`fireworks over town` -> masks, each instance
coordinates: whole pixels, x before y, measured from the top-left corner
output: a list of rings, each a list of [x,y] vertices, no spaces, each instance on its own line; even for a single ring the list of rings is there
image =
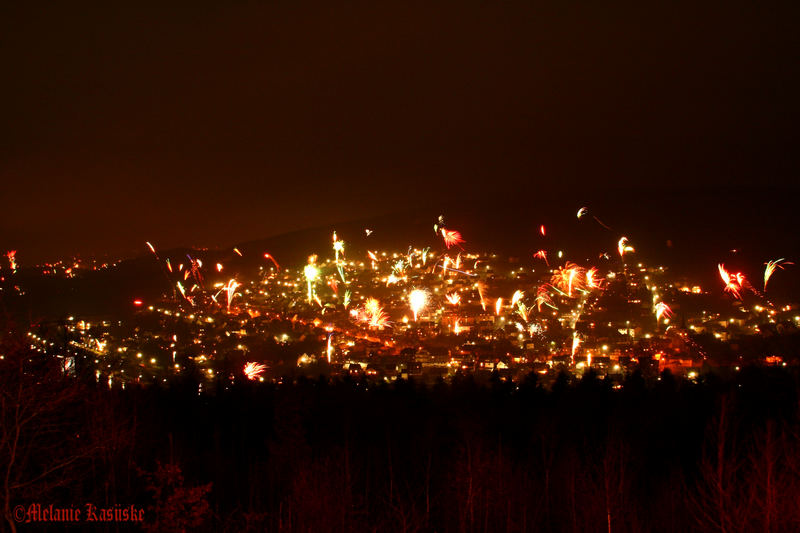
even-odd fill
[[[4,12],[7,120],[0,158],[5,193],[0,230],[0,454],[2,530],[388,532],[667,531],[800,531],[800,251],[797,229],[796,93],[796,5],[713,8],[688,1],[672,8],[461,3],[215,5],[203,2],[192,6],[10,6]]]

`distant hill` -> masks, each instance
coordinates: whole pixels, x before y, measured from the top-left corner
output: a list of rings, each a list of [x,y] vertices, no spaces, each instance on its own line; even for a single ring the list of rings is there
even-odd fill
[[[175,269],[190,256],[203,260],[205,273],[212,278],[226,278],[234,274],[253,275],[267,263],[262,254],[269,252],[283,267],[299,266],[314,252],[323,258],[332,256],[332,231],[346,243],[345,257],[364,257],[367,250],[406,250],[410,245],[443,250],[442,238],[434,233],[433,225],[442,213],[447,226],[463,233],[465,250],[488,251],[516,257],[533,265],[532,252],[546,248],[552,258],[561,249],[565,259],[604,266],[599,253],[615,254],[617,240],[625,234],[645,262],[665,264],[678,275],[683,274],[708,284],[717,283],[716,263],[723,262],[733,271],[743,270],[758,287],[764,262],[781,256],[799,264],[777,274],[770,283],[772,293],[796,298],[800,290],[800,242],[795,233],[800,221],[795,206],[797,195],[795,190],[742,190],[687,192],[678,190],[656,193],[642,189],[594,193],[592,198],[548,195],[499,201],[508,191],[487,192],[485,202],[449,200],[441,209],[424,208],[404,210],[394,214],[300,230],[263,239],[235,243],[222,248],[203,250],[185,248],[158,250],[161,264],[146,250],[138,257],[127,259],[108,270],[87,273],[75,279],[38,278],[22,269],[14,279],[26,289],[26,298],[18,302],[6,293],[4,304],[13,307],[21,318],[75,313],[102,314],[130,311],[133,298],[153,300],[162,292],[172,290],[166,279],[163,263],[168,257]],[[589,210],[580,220],[576,216],[578,209],[585,206]],[[217,275],[214,265],[218,262],[224,265],[223,274]],[[240,258],[233,250],[234,246],[243,254]],[[540,226],[545,225],[545,236],[540,234]]]

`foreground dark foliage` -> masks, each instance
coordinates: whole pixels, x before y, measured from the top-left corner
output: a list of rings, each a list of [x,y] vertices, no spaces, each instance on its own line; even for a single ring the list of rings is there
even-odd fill
[[[287,385],[236,383],[201,396],[190,378],[166,388],[149,387],[115,390],[62,378],[49,363],[18,348],[7,347],[0,368],[3,395],[0,464],[6,482],[3,492],[4,528],[13,528],[8,511],[18,504],[137,505],[147,509],[148,530],[195,531],[586,531],[787,531],[800,529],[800,432],[797,375],[789,370],[746,368],[725,381],[708,374],[698,385],[665,374],[650,384],[634,373],[618,391],[593,374],[573,383],[561,378],[550,391],[541,388],[533,376],[518,386],[498,380],[479,386],[468,375],[430,388],[403,381],[388,386],[352,381],[303,380]],[[111,524],[93,529],[115,531],[122,526]]]

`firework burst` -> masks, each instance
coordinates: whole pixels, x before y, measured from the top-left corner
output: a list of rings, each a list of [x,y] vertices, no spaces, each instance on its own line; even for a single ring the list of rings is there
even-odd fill
[[[445,244],[448,249],[452,246],[459,246],[465,242],[461,235],[458,231],[441,228],[441,233],[443,240]]]
[[[598,289],[602,288],[602,280],[598,279],[598,271],[596,267],[592,267],[586,271],[585,278],[586,281],[585,286],[589,289]]]
[[[552,299],[549,293],[548,286],[547,284],[540,286],[537,290],[537,295],[535,299],[538,311],[541,312],[541,306],[546,305],[552,309],[556,309],[552,302]]]
[[[419,312],[424,309],[427,304],[428,297],[427,292],[421,289],[416,289],[410,292],[408,299],[414,318],[415,323],[418,317]]]
[[[540,250],[533,254],[533,258],[538,258],[543,260],[549,268],[549,263],[546,250]]]
[[[451,294],[446,294],[446,299],[450,304],[456,306],[460,304],[461,298],[460,294],[456,293],[449,293]]]
[[[244,365],[243,372],[247,379],[254,381],[261,379],[263,374],[266,369],[266,365],[260,363],[252,362],[248,362]]]
[[[16,271],[17,267],[16,256],[17,251],[15,250],[9,250],[6,254],[6,256],[8,260],[10,268],[12,271]]]
[[[361,309],[355,312],[359,320],[365,323],[368,327],[382,329],[386,327],[389,323],[389,317],[377,299],[373,298],[368,298]]]
[[[313,300],[314,292],[314,283],[320,275],[320,272],[316,265],[316,255],[309,256],[308,264],[304,268],[304,274],[307,284],[307,300],[309,304]]]
[[[724,290],[732,294],[736,298],[741,300],[742,296],[741,297],[742,284],[744,280],[744,276],[740,273],[733,275],[725,269],[724,264],[719,263],[718,266],[719,273],[722,280],[725,285]]]
[[[635,252],[634,246],[629,245],[629,241],[628,238],[623,236],[619,240],[617,246],[618,252],[620,257],[624,257],[625,253]]]
[[[664,302],[659,302],[655,304],[655,312],[657,321],[661,320],[662,317],[669,318],[673,317],[673,313],[669,305]]]
[[[234,279],[232,279],[221,289],[226,293],[227,299],[227,310],[230,311],[231,304],[237,289],[242,285]]]
[[[559,289],[571,298],[574,290],[582,289],[585,283],[585,272],[583,268],[575,264],[568,261],[565,265],[556,270],[551,277],[551,284],[555,287]]]

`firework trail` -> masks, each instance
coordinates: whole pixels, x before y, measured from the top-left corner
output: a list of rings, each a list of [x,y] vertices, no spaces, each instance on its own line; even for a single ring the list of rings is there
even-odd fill
[[[443,279],[448,272],[454,272],[462,274],[468,276],[473,277],[477,276],[477,274],[466,271],[455,269],[457,268],[450,268],[446,265],[450,262],[454,262],[445,255],[442,265],[434,265],[434,271],[437,267],[442,269],[442,277]]]
[[[480,282],[476,284],[477,286],[478,291],[481,304],[483,311],[486,311],[485,289],[486,288],[484,284]]]
[[[272,255],[268,253],[264,253],[264,258],[269,260],[275,265],[276,269],[276,270],[280,270],[280,267],[278,263]]]
[[[592,218],[601,226],[607,230],[611,231],[611,228],[600,220],[599,218],[593,215]]]
[[[512,296],[510,304],[511,307],[514,307],[524,296],[524,292],[520,290],[516,290]]]
[[[577,351],[581,343],[581,340],[577,332],[573,332],[573,336],[571,352],[571,358],[574,362],[574,358]]]
[[[338,239],[335,230],[333,233],[333,247],[335,254],[335,263],[339,274],[341,278],[343,283],[346,283],[341,258],[344,254],[344,241]]]
[[[398,260],[392,265],[392,270],[395,275],[400,278],[405,278],[405,272],[407,267],[407,263],[402,260]]]
[[[577,217],[579,220],[590,213],[587,207],[581,207],[577,213]],[[592,214],[592,219],[605,229],[610,231],[612,229],[604,223],[596,216]]]
[[[328,284],[331,288],[336,296],[338,297],[338,280],[334,277],[333,277],[328,280]]]
[[[434,231],[434,233],[438,234],[440,229],[443,229],[445,224],[444,223],[444,219],[443,215],[439,215],[437,223],[435,223],[433,227]]]
[[[768,281],[774,273],[776,269],[784,269],[784,265],[791,265],[794,263],[785,261],[785,259],[781,258],[775,260],[769,261],[765,263],[764,278],[764,284],[763,282],[764,291],[766,291]]]
[[[171,280],[168,272],[164,269],[164,265],[162,265],[161,260],[154,246],[149,242],[145,242],[147,246],[153,254],[165,279],[173,294],[173,298],[176,298],[175,288],[172,284],[172,280]],[[166,265],[170,273],[173,271],[169,262],[169,258],[166,259]]]
[[[186,271],[191,273],[194,277],[197,283],[202,286],[203,278],[199,268],[202,268],[202,260],[198,258],[199,259],[194,259],[187,254],[187,258],[189,259],[190,263],[190,268]]]
[[[333,245],[333,249],[335,253],[335,260],[338,265],[340,255],[344,250],[344,242],[338,239],[335,231],[334,230],[332,239]]]
[[[16,255],[17,251],[15,250],[9,250],[6,254],[7,259],[9,263],[10,269],[15,272],[16,272],[17,268]]]

